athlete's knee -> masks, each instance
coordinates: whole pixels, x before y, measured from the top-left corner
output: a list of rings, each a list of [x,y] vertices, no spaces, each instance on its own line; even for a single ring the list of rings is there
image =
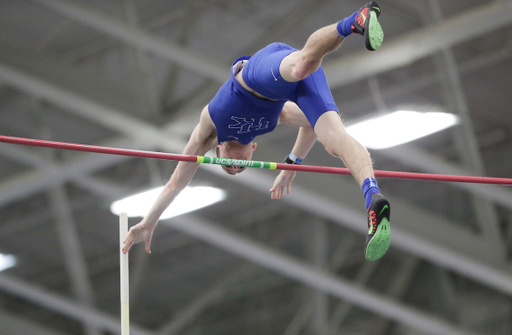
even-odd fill
[[[318,61],[311,59],[304,58],[297,62],[293,69],[292,68],[293,74],[291,74],[299,80],[303,80],[313,73],[314,72],[319,68],[320,64]]]
[[[322,142],[326,151],[331,155],[339,158],[344,159],[345,154],[345,150],[352,144],[353,138],[348,134],[344,128],[338,128],[336,132],[331,132]]]
[[[303,80],[307,78],[312,72],[310,71],[308,67],[301,65],[303,64],[299,64],[295,66],[292,71],[292,76],[298,80]]]
[[[321,63],[321,61],[301,50],[297,52],[293,53],[286,58],[284,63],[286,64],[289,70],[290,74],[296,81],[303,80],[318,69]]]
[[[323,144],[325,149],[330,155],[341,158],[342,154],[342,153],[340,149],[340,144],[335,141],[331,139],[332,140],[324,141]]]

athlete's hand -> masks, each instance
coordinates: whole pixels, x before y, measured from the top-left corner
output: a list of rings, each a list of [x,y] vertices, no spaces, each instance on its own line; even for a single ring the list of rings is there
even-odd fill
[[[273,186],[270,190],[272,199],[280,199],[284,194],[285,190],[289,194],[291,189],[291,185],[295,177],[296,172],[294,171],[283,170],[278,176],[275,181]]]
[[[128,234],[124,242],[124,245],[122,251],[123,253],[127,253],[134,244],[144,241],[147,253],[151,253],[150,248],[152,238],[154,230],[154,227],[150,227],[146,224],[144,220],[143,221],[129,229]]]

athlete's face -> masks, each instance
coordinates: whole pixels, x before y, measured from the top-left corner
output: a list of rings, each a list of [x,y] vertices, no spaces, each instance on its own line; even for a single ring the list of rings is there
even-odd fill
[[[254,151],[256,150],[257,144],[252,142],[246,145],[242,145],[238,143],[229,142],[225,142],[217,146],[216,150],[218,158],[226,158],[244,160],[251,160]],[[222,167],[228,174],[235,175],[245,170],[247,167],[231,166],[227,166],[223,165]]]

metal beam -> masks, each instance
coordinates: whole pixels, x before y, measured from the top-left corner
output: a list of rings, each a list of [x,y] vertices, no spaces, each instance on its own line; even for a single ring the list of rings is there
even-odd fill
[[[31,94],[42,97],[81,116],[99,123],[114,130],[119,131],[128,136],[135,136],[143,142],[160,147],[171,152],[179,152],[185,145],[184,141],[174,140],[168,134],[153,126],[123,115],[120,111],[84,97],[77,93],[41,78],[35,77],[29,72],[23,71],[14,66],[8,66],[0,64],[0,77],[5,82],[22,89]],[[426,258],[438,264],[448,267],[501,290],[512,294],[512,276],[489,266],[485,266],[481,262],[448,249],[435,247],[437,243],[413,235],[407,232],[407,224],[403,224],[403,230],[397,227],[394,231],[394,245]],[[51,184],[51,180],[58,181],[77,176],[89,171],[87,164],[81,163],[62,171],[57,171],[52,175],[41,173],[33,175],[31,182],[22,182],[18,180],[22,185],[13,181],[7,185],[0,186],[5,192],[0,192],[0,203],[29,194],[33,191],[43,189]],[[284,200],[294,205],[299,206],[324,217],[333,218],[335,222],[351,227],[363,233],[365,229],[361,223],[365,221],[364,214],[360,212],[354,213],[352,209],[346,209],[353,214],[347,216],[347,211],[340,209],[339,204],[332,203],[325,211],[319,209],[325,208],[325,204],[316,204],[320,207],[313,206],[304,199],[312,199],[311,192],[299,193],[303,198],[291,196]],[[250,179],[254,181],[250,186],[268,194],[268,189],[262,189],[264,175],[251,171],[252,178],[247,170],[243,178],[229,179],[238,182],[244,183]],[[449,245],[455,243],[466,243],[470,246],[479,245],[478,240],[466,234],[466,238],[461,238],[461,234],[457,233],[457,239],[451,241]],[[444,232],[450,227],[440,226],[435,220],[424,218],[427,227],[436,226]],[[434,239],[445,238],[448,234],[437,234],[433,237],[432,232],[423,232]],[[96,155],[94,160],[111,161],[113,157]],[[219,169],[212,171],[224,178],[229,177]],[[414,213],[413,209],[403,206],[401,210],[408,213]],[[19,53],[17,59],[25,65],[31,58],[22,61]],[[475,253],[476,248],[466,249],[462,252]],[[268,185],[272,184],[273,180],[265,180]],[[52,68],[52,64],[47,62],[45,66]],[[299,194],[295,189],[293,194]],[[447,254],[442,254],[441,249]],[[14,62],[11,58],[7,60]],[[332,215],[328,213],[337,213]]]
[[[465,166],[475,174],[481,176],[485,176],[485,170],[473,124],[470,111],[460,78],[460,73],[453,52],[450,48],[445,47],[434,58],[435,63],[440,80],[446,89],[444,94],[445,100],[449,110],[453,110],[459,115],[461,122],[460,126],[455,128],[455,142]],[[489,247],[495,249],[496,256],[502,259],[506,258],[506,252],[502,241],[498,216],[496,210],[491,202],[485,198],[472,196],[472,203],[482,235],[486,240]],[[443,20],[443,14],[438,0],[429,0],[430,9],[435,23],[439,22]],[[427,18],[424,19],[431,21]]]
[[[194,320],[194,318],[204,310],[207,306],[220,299],[223,291],[225,287],[242,278],[254,272],[255,268],[250,264],[242,264],[237,263],[220,278],[212,285],[198,294],[196,298],[186,306],[179,311],[172,319],[159,328],[157,335],[170,335],[179,334],[184,327]]]
[[[388,99],[398,99],[403,96],[422,90],[439,83],[439,78],[434,75],[431,74],[418,77],[411,81],[395,85],[387,86],[381,89],[382,95]],[[462,63],[459,68],[461,75],[469,74],[482,69],[507,60],[512,57],[512,51],[509,45],[502,48],[503,49],[493,51],[471,59]],[[373,108],[373,107],[369,99],[357,99],[352,101],[348,101],[339,106],[340,111],[347,110],[345,111],[361,110]]]
[[[128,44],[125,49],[125,59],[129,69],[130,74],[136,88],[136,94],[139,110],[139,115],[144,114],[149,114],[153,116],[158,115],[160,108],[158,101],[157,87],[153,73],[151,70],[151,62],[145,51],[134,47]],[[125,16],[128,25],[133,29],[139,29],[139,21],[135,4],[133,0],[123,0],[121,6],[124,7],[121,14]]]
[[[428,234],[427,228],[434,231],[436,235],[445,234],[446,226],[434,228],[437,223],[443,219],[431,213],[422,214],[422,210],[404,203],[398,199],[391,198],[395,212],[402,214],[393,220],[393,246],[404,250],[433,262],[440,266],[445,267],[493,287],[498,290],[512,294],[512,275],[505,269],[493,266],[488,262],[479,261],[470,255],[469,249],[462,253],[449,249],[448,244],[439,244],[430,239],[425,238],[424,234]],[[326,175],[307,182],[295,181],[293,192],[280,200],[361,233],[365,235],[367,228],[361,223],[365,221],[365,213],[354,209],[361,207],[359,198],[355,199],[352,192],[358,189],[351,180],[347,181],[341,178],[329,179]],[[267,185],[272,185],[273,177],[254,170],[246,170],[243,178],[233,178],[232,180],[247,187],[267,193],[268,189]],[[220,176],[226,173],[210,164],[203,167]],[[424,228],[423,234],[415,234],[407,230],[410,226],[414,229]],[[334,182],[337,186],[335,190],[327,185],[333,185]],[[323,189],[322,193],[316,193],[314,189]],[[458,229],[459,233],[464,234],[464,230]],[[339,188],[346,192],[338,192]],[[412,222],[410,217],[416,217]]]
[[[54,164],[41,157],[36,154],[29,152],[24,148],[17,146],[0,146],[0,155],[5,156],[24,164],[31,166],[40,170],[44,170],[49,172],[56,169],[58,169],[62,166]],[[128,193],[123,190],[121,194],[116,191],[120,188],[118,187],[114,188],[105,181],[88,175],[83,175],[71,180],[78,186],[95,194],[111,200],[116,200]]]
[[[42,96],[56,104],[92,121],[97,122],[114,130],[126,134],[131,137],[139,137],[143,140],[155,143],[170,152],[180,152],[184,145],[171,145],[175,143],[171,139],[156,133],[154,127],[128,117],[121,112],[122,106],[132,108],[136,105],[128,92],[111,92],[110,96],[120,96],[128,103],[116,105],[113,108],[70,91],[62,88],[68,86],[68,82],[62,83],[57,81],[57,87],[51,85],[46,81],[27,74],[15,68],[0,65],[0,77],[3,81],[12,85],[33,95]],[[8,51],[14,48],[6,46],[3,50],[3,61],[13,65],[29,67],[34,64],[40,64],[39,71],[44,67],[48,68],[47,72],[53,73],[57,71],[63,72],[63,70],[71,71],[72,68],[63,68],[50,58],[44,57],[43,55],[31,56],[29,50],[18,50],[15,55],[10,55]],[[503,192],[497,187],[456,183],[453,186],[462,188],[471,192],[485,197],[502,204],[506,202],[508,208],[512,208],[512,192]],[[424,171],[438,173],[469,174],[469,172],[458,169],[447,169],[443,171],[445,164],[436,167],[431,164],[418,164],[418,162],[427,163],[423,160],[417,161],[413,159],[414,155],[408,160],[406,155],[402,155],[402,159],[409,165],[418,167]],[[181,124],[172,126],[179,134],[188,133],[193,129],[185,121],[186,127]],[[69,72],[71,78],[83,78],[87,80],[93,80],[90,75],[86,75],[83,71],[79,72]],[[88,90],[106,90],[100,83],[96,83],[89,85]],[[96,100],[100,93],[91,94]],[[193,118],[192,127],[196,121],[196,117]],[[199,108],[195,103],[193,109]],[[113,85],[109,85],[110,89],[114,89]],[[117,101],[110,101],[110,103],[117,103]],[[74,88],[77,85],[69,85]]]
[[[68,274],[74,294],[78,301],[84,305],[89,307],[93,307],[93,291],[88,272],[86,263],[77,230],[76,225],[71,212],[71,207],[68,201],[64,186],[60,185],[49,190],[48,194],[54,217],[54,222]],[[85,323],[84,327],[87,335],[100,335],[100,331],[92,325]]]
[[[181,330],[195,319],[206,307],[219,300],[228,290],[228,286],[232,286],[237,281],[254,273],[257,269],[252,263],[238,262],[232,266],[210,286],[197,294],[193,300],[185,306],[169,321],[159,328],[158,335],[168,335],[179,334]],[[254,215],[248,216],[246,212],[242,220],[233,220],[238,223],[242,223],[241,221],[250,219],[253,222],[260,221],[262,213],[261,209]],[[272,243],[281,240],[284,234],[277,234],[272,237],[268,243]],[[263,214],[267,215],[268,213]]]
[[[131,253],[132,265],[130,265],[130,300],[132,304],[137,302],[140,296],[141,290],[144,286],[144,280],[148,273],[148,269],[150,261],[150,255],[146,254],[145,248],[137,248]],[[126,193],[127,195],[130,193]]]
[[[294,7],[291,11],[287,13],[285,17],[280,17],[270,26],[260,33],[258,38],[253,42],[251,46],[247,48],[242,52],[240,54],[248,55],[253,54],[268,44],[281,40],[285,34],[294,29],[301,22],[314,14],[332,0],[303,0]]]
[[[69,334],[65,334],[59,331],[54,330],[42,325],[10,313],[4,311],[0,311],[0,334],[5,335],[19,335],[26,334],[49,335],[71,335]]]
[[[328,263],[327,270],[333,272],[337,272],[341,266],[345,264],[350,251],[355,246],[355,239],[349,231],[347,234],[343,234],[337,248],[333,253]],[[284,335],[295,335],[300,333],[308,320],[309,320],[313,312],[315,306],[312,304],[302,306],[295,315],[285,330]]]
[[[466,12],[430,27],[412,33],[395,41],[387,42],[375,53],[362,52],[334,61],[326,62],[323,66],[327,74],[330,85],[334,88],[396,68],[409,64],[419,59],[433,54],[441,49],[470,39],[482,35],[507,24],[512,21],[512,2],[508,1],[503,3],[497,3]],[[145,50],[150,51],[161,57],[175,62],[199,74],[222,83],[227,77],[228,69],[196,55],[187,50],[167,41],[157,38],[138,29],[134,29],[92,10],[61,0],[33,0],[78,21],[123,40]],[[473,22],[480,22],[476,26]]]
[[[63,297],[31,284],[26,283],[24,280],[3,274],[0,274],[0,289],[21,297],[36,304],[41,305],[49,309],[80,321],[88,323],[115,334],[121,334],[121,323],[119,318],[115,318],[100,311],[81,305],[79,305]],[[131,329],[131,333],[135,335],[155,335],[155,334],[138,326],[132,324]]]
[[[182,22],[177,43],[184,48],[190,43],[193,31],[201,21],[199,18],[204,11],[204,7],[200,0],[192,0],[187,2],[187,19]],[[171,105],[171,103],[175,98],[179,80],[180,79],[181,69],[177,64],[171,64],[171,65],[167,72],[166,79],[164,82],[163,89],[160,90],[160,103],[161,107],[166,108]]]
[[[293,278],[322,291],[347,300],[351,301],[361,307],[375,311],[411,327],[434,334],[466,334],[466,332],[443,321],[387,299],[379,295],[367,292],[354,285],[311,267],[275,251],[270,250],[255,242],[194,217],[188,216],[166,221],[179,230],[241,256],[278,272],[286,276]],[[0,287],[5,290],[29,300],[71,317],[85,321],[107,330],[119,333],[119,322],[90,308],[73,304],[65,299],[32,286],[6,275],[0,275]],[[133,334],[152,334],[144,330],[134,327]],[[233,279],[228,275],[229,280]]]
[[[409,288],[415,273],[421,262],[419,259],[411,257],[407,257],[402,263],[393,281],[390,285],[388,292],[387,292],[391,298],[399,300],[403,297]],[[378,315],[374,321],[370,330],[366,335],[385,335],[391,325],[391,321]]]
[[[122,131],[124,129],[129,131],[132,135],[139,134],[146,136],[151,136],[152,131],[147,129],[143,123],[134,124],[133,122],[129,122],[128,119],[112,110],[106,110],[96,109],[93,116],[90,109],[89,112],[83,110],[80,105],[74,105],[77,101],[70,101],[70,104],[66,103],[66,106],[70,106],[71,103],[75,106],[74,110],[79,111],[80,115],[85,116],[90,115],[88,117],[98,121],[100,117],[103,125],[107,125],[118,131]],[[475,185],[465,185],[457,184],[454,186],[464,188],[472,192],[481,193],[479,194],[485,193],[484,197],[492,196],[494,199],[499,198],[498,201],[503,202],[512,203],[512,193],[507,196],[503,197],[503,192],[497,192],[501,194],[498,196],[492,191],[499,188]],[[494,11],[494,4],[487,9],[488,10],[482,12],[478,11],[470,15],[488,15],[487,11]],[[104,117],[105,113],[103,112],[109,112],[111,117],[106,120]],[[411,158],[408,164],[418,165]],[[466,20],[461,20],[461,24],[465,24]],[[421,169],[425,171],[434,172],[424,168]],[[440,171],[437,169],[438,173],[449,173]],[[429,34],[427,29],[425,36]],[[63,101],[61,99],[60,104],[62,105]],[[460,173],[459,171],[454,174]],[[449,22],[452,22],[451,18]]]
[[[321,218],[313,218],[309,221],[307,217],[303,222],[307,225],[306,230],[307,238],[306,243],[308,243],[309,249],[310,261],[317,270],[322,271],[327,268],[328,252],[329,242],[328,238],[327,223]],[[314,306],[314,308],[310,322],[310,327],[313,333],[319,335],[327,335],[328,326],[328,297],[323,291],[314,290],[313,292],[309,292],[309,297],[305,303]]]
[[[418,311],[411,307],[388,299],[380,295],[361,288],[340,278],[334,276],[324,271],[319,271],[313,267],[275,250],[270,249],[256,242],[195,216],[189,215],[174,218],[165,222],[172,227],[234,254],[273,270],[285,276],[293,278],[318,290],[350,302],[360,307],[385,316],[417,330],[427,333],[443,335],[448,334],[469,334],[470,332],[459,328],[446,322]]]
[[[67,52],[63,58],[64,63],[73,63],[95,55],[113,47],[117,47],[123,42],[117,39],[113,39],[110,37],[106,36],[95,40],[89,43],[85,43]],[[185,17],[187,13],[187,3],[177,8],[172,8],[172,10],[158,14],[141,23],[141,27],[144,31],[149,32],[161,28]]]
[[[162,133],[157,129],[138,121],[122,116],[119,112],[113,115],[103,114],[102,124],[111,127],[116,127],[116,129],[123,130],[127,135],[132,133],[132,129],[140,125],[139,129],[145,130],[143,133],[151,133],[151,138],[145,136],[145,140],[149,142],[153,139],[157,139],[159,143],[157,144],[169,151],[179,151],[184,145],[183,141],[179,146],[177,141],[172,141],[169,137]],[[6,202],[14,196],[18,198],[29,194],[31,190],[41,189],[48,185],[53,180],[63,180],[71,175],[75,176],[87,166],[82,163],[70,165],[66,170],[66,173],[58,172],[51,175],[49,179],[47,174],[44,178],[39,178],[33,174],[31,179],[36,179],[38,183],[33,181],[24,187],[20,187],[14,183],[5,186],[2,195]],[[87,117],[87,109],[74,104],[75,110],[79,110],[80,114]],[[96,121],[97,110],[93,110],[89,118]],[[113,159],[112,157],[105,156],[96,159],[108,160]],[[59,95],[66,95],[66,91],[58,91]],[[457,241],[463,241],[462,237],[459,233]],[[106,108],[101,108],[104,113],[108,113]],[[57,98],[52,102],[59,103]],[[46,87],[51,86],[47,84]],[[125,120],[129,122],[123,122]]]
[[[436,24],[400,37],[393,41],[385,41],[382,47],[374,53],[362,52],[324,63],[323,67],[326,73],[331,88],[339,87],[358,80],[366,78],[410,64],[415,61],[434,54],[442,49],[465,41],[475,37],[483,35],[512,22],[512,2],[508,1],[500,4],[495,3],[472,10],[450,18]]]
[[[472,175],[471,171],[449,162],[443,158],[433,154],[429,153],[422,149],[412,144],[405,144],[398,147],[387,149],[381,152],[385,155],[394,159],[411,167],[432,173],[460,175]],[[475,195],[481,196],[507,208],[512,209],[512,193],[506,188],[498,186],[488,185],[483,185],[464,183],[453,184],[453,186],[467,191]]]
[[[132,27],[113,18],[89,9],[76,3],[60,0],[32,0],[40,4],[55,10],[66,16],[103,32],[156,55],[164,59],[174,62],[199,75],[220,82],[222,82],[229,78],[229,68],[204,57],[199,57],[194,53],[177,45],[169,40],[165,40],[146,33],[139,28]]]
[[[310,318],[312,313],[315,305],[311,304],[309,305],[303,305],[297,312],[292,319],[290,323],[284,331],[283,335],[296,335],[300,333],[307,322]]]
[[[29,94],[43,97],[49,101],[77,114],[98,123],[106,125],[111,128],[122,133],[131,132],[131,138],[145,139],[146,142],[158,143],[163,145],[167,150],[178,151],[182,149],[182,146],[173,145],[173,142],[167,143],[170,139],[163,140],[161,134],[157,135],[153,134],[154,127],[126,116],[122,113],[114,108],[108,106],[97,101],[80,96],[44,81],[26,74],[4,65],[0,63],[0,76],[1,80],[21,89]]]
[[[48,169],[20,174],[12,178],[0,185],[0,206],[26,197],[32,194],[46,190],[56,184],[62,183],[68,180],[72,181],[81,179],[83,176],[123,162],[129,159],[129,157],[104,155],[81,155],[78,159],[59,165],[54,165],[55,169]],[[116,142],[122,147],[128,144],[128,147],[135,147],[141,149],[150,147],[141,142],[125,140]],[[108,193],[112,195],[116,194],[111,191]],[[115,142],[110,143],[115,145]],[[96,189],[91,190],[96,192]]]
[[[293,190],[296,191],[298,190]],[[320,201],[321,201],[321,200],[320,199]],[[359,220],[358,219],[358,221],[359,221]]]
[[[354,305],[349,301],[340,301],[334,309],[332,313],[331,317],[329,321],[329,333],[327,334],[334,335],[339,334],[339,329],[347,317],[349,313],[352,309]],[[356,283],[361,287],[365,287],[368,282],[375,271],[379,263],[375,262],[368,262],[363,264],[363,266],[359,270],[354,281]]]

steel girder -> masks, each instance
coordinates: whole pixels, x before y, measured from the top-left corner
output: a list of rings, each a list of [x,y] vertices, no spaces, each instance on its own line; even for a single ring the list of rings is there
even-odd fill
[[[173,152],[180,152],[185,142],[173,139],[166,133],[150,125],[124,115],[116,107],[108,107],[103,103],[83,97],[77,92],[69,92],[69,85],[64,88],[56,83],[49,82],[47,78],[42,79],[13,65],[7,67],[5,62],[9,60],[2,59],[3,64],[0,68],[0,76],[3,81],[36,96],[40,96],[77,114],[123,133],[128,136],[137,136],[138,140],[164,149]],[[411,243],[412,240],[422,240],[417,237],[412,239],[400,234],[399,230],[395,229],[394,244],[444,266],[446,266],[494,287],[498,287],[505,292],[511,292],[512,280],[508,274],[496,269],[491,268],[474,259],[464,257],[447,249],[445,251],[449,257],[443,254],[429,242],[421,243]],[[31,182],[23,185],[17,184],[4,185],[2,194],[5,201],[34,191],[36,186],[41,189],[50,184],[44,173],[38,173]],[[66,169],[67,173],[55,173],[51,179],[55,181],[73,177],[86,171],[88,166],[81,163],[72,168]],[[337,213],[335,221],[345,225],[349,222],[354,222],[343,214]],[[94,160],[101,160],[105,162],[112,162],[113,157],[95,157]],[[357,216],[357,226],[359,231],[364,230],[360,222],[364,222],[361,216]],[[303,207],[301,199],[293,198],[292,203]],[[334,203],[332,207],[326,213],[340,207]],[[317,214],[323,211],[311,209]],[[256,181],[262,177],[254,176]],[[37,184],[33,181],[42,181]],[[51,66],[48,62],[45,66]],[[347,225],[354,227],[351,223]],[[484,267],[486,271],[481,272]],[[21,58],[18,53],[17,58]],[[496,272],[496,276],[491,274]],[[307,192],[304,196],[308,197]],[[23,194],[20,190],[24,190]]]

